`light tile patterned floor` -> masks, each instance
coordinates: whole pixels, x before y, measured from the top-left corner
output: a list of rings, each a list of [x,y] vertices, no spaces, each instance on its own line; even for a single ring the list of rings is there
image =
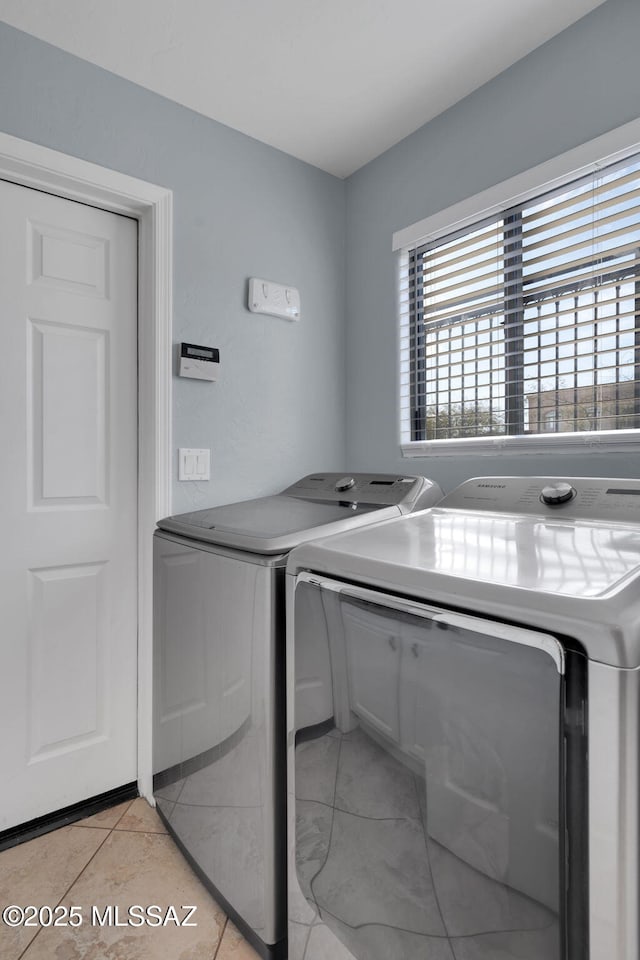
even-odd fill
[[[0,909],[13,904],[20,906],[81,907],[83,923],[78,926],[11,928],[0,921],[0,957],[4,960],[258,960],[258,956],[226,916],[192,872],[173,843],[156,812],[143,799],[135,799],[0,853]],[[198,926],[101,926],[92,924],[92,906],[96,906],[102,916],[107,905],[119,906],[120,919],[126,918],[127,908],[133,905],[159,905],[163,917],[169,905],[176,907],[178,916],[184,916],[183,906],[193,905],[198,908],[192,918]]]

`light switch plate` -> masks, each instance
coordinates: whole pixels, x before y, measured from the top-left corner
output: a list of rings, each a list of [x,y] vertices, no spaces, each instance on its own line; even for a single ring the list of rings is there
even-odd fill
[[[257,278],[250,278],[249,285],[248,307],[251,312],[267,314],[295,321],[300,319],[300,295],[297,288],[276,283]]]
[[[187,481],[206,481],[210,480],[210,449],[188,448],[179,448],[179,475],[177,479]]]

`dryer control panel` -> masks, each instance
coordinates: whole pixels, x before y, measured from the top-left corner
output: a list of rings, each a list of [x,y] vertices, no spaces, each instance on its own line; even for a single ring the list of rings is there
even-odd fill
[[[626,523],[640,521],[640,480],[628,479],[554,477],[498,477],[476,477],[464,482],[443,498],[439,504],[440,508],[551,516],[564,518]]]

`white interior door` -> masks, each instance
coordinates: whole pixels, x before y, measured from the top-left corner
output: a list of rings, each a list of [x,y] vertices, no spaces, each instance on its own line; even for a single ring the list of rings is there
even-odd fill
[[[137,224],[134,220],[0,181],[0,326],[4,351],[0,387],[0,434],[3,468],[0,472],[0,516],[2,520],[2,548],[0,552],[0,651],[0,760],[3,773],[0,831],[136,779],[137,509]]]

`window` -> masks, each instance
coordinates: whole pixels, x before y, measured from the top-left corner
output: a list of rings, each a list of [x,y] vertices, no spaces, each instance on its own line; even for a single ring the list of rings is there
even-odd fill
[[[403,396],[403,439],[410,442],[529,436],[594,432],[635,430],[640,428],[640,190],[640,155],[634,155],[495,212],[462,228],[404,248],[401,264],[401,384]]]
[[[544,430],[548,432],[554,432],[557,430],[558,420],[558,412],[554,409],[544,414]]]

